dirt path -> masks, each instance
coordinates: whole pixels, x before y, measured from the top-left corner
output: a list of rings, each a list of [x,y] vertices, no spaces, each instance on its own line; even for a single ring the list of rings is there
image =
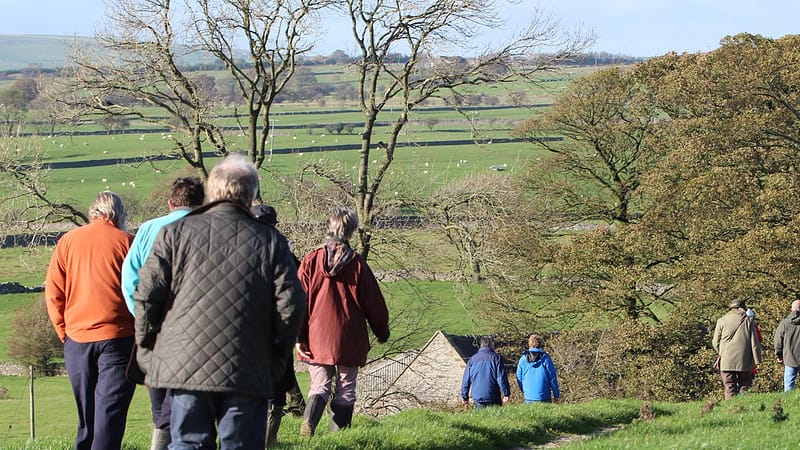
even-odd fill
[[[577,442],[594,438],[620,429],[623,425],[616,425],[614,426],[604,427],[587,434],[563,434],[558,436],[554,439],[544,444],[531,447],[517,447],[508,450],[522,450],[545,449],[556,449]]]

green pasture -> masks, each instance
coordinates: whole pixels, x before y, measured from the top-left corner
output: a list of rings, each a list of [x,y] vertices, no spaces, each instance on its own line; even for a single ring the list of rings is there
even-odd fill
[[[298,435],[301,419],[290,415],[284,417],[279,434],[278,449],[336,449],[397,450],[463,449],[482,450],[536,448],[591,449],[783,449],[796,447],[795,417],[800,413],[800,395],[794,391],[790,393],[748,394],[726,401],[715,398],[683,403],[648,402],[634,399],[618,400],[598,400],[582,403],[552,404],[517,404],[480,410],[464,407],[447,410],[410,409],[380,420],[361,415],[355,415],[352,428],[334,434],[327,432],[327,417],[323,416],[316,437],[302,441]],[[71,448],[76,420],[68,380],[64,377],[40,378],[35,380],[36,439],[29,443],[28,400],[29,381],[23,377],[0,377],[0,385],[8,388],[9,398],[0,401],[0,438],[5,449],[41,449],[66,450]],[[149,446],[149,406],[146,391],[139,387],[130,408],[123,448],[127,450],[146,450]],[[300,373],[299,381],[305,393],[308,385],[307,375]]]
[[[165,186],[176,176],[191,173],[188,164],[180,159],[149,162],[135,162],[129,158],[148,155],[147,151],[137,148],[130,136],[94,136],[46,152],[48,161],[86,161],[94,159],[109,159],[113,164],[95,167],[57,168],[47,172],[49,192],[57,198],[63,198],[72,202],[76,207],[86,209],[99,191],[108,190],[118,192],[125,198],[146,199],[158,186]],[[422,143],[400,148],[396,151],[392,166],[385,179],[383,195],[395,195],[394,192],[432,192],[451,181],[491,173],[492,166],[501,166],[506,174],[520,169],[530,158],[540,156],[541,151],[525,143],[485,143],[481,144],[430,146]],[[334,168],[341,174],[356,179],[359,154],[358,150],[332,150],[321,144],[316,147],[298,149],[293,153],[273,155],[272,161],[265,161],[261,169],[263,177],[262,190],[265,199],[284,198],[283,187],[273,180],[288,177],[298,177],[305,166],[321,163]],[[382,160],[383,152],[375,148],[370,157],[370,163],[377,166]],[[168,147],[165,143],[163,148],[149,147],[150,154],[167,153]],[[216,158],[209,158],[208,168],[216,164]]]

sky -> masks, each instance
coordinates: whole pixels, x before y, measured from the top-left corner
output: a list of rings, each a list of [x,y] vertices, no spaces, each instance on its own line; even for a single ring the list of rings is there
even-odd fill
[[[564,30],[580,29],[594,32],[597,38],[591,51],[642,57],[661,55],[670,51],[683,52],[705,52],[717,48],[721,37],[746,32],[775,38],[800,32],[800,1],[796,0],[516,0],[516,4],[502,9],[500,14],[508,20],[508,27],[484,38],[488,41],[498,40],[525,25],[536,5],[554,15],[561,23]],[[0,34],[35,34],[92,36],[100,24],[105,12],[104,0],[0,0]],[[332,33],[320,40],[317,53],[326,55],[337,49],[347,50],[347,44]]]

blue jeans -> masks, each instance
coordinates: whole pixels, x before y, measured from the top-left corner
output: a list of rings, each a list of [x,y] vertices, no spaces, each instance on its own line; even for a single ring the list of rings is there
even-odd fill
[[[78,410],[78,428],[74,448],[78,450],[107,450],[120,449],[125,428],[128,410],[136,385],[126,379],[125,372],[134,344],[132,336],[88,343],[78,343],[67,337],[64,344],[64,352],[65,364]]]
[[[217,433],[219,436],[220,449],[264,450],[265,445],[268,398],[227,393],[172,390],[171,431],[171,450],[208,449],[216,449]]]
[[[785,366],[784,375],[784,392],[790,391],[795,388],[796,383],[796,379],[800,368],[796,367]]]

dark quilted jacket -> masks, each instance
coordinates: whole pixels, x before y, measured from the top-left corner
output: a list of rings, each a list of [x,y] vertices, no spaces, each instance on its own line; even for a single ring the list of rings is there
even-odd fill
[[[195,210],[184,218],[162,229],[145,264],[139,271],[140,281],[135,293],[137,360],[146,374],[146,385],[153,387],[272,396],[271,370],[273,346],[295,341],[306,306],[306,298],[296,275],[296,264],[285,238],[273,228],[254,219],[246,209],[229,202],[216,202]]]

